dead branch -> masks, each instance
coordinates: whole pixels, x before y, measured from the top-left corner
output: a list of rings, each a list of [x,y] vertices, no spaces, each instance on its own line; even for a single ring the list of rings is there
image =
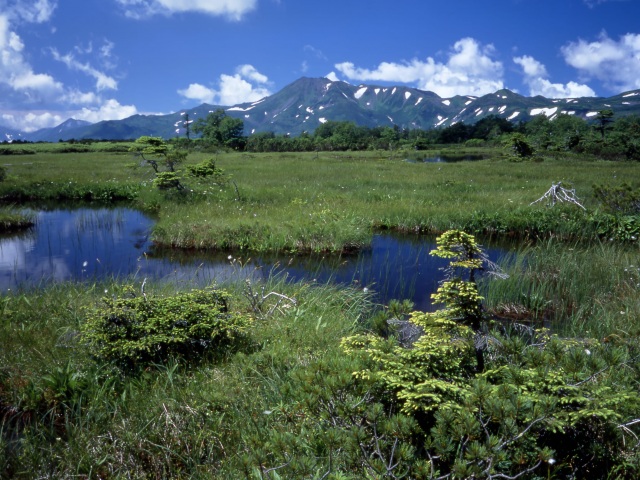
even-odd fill
[[[558,182],[557,184],[552,184],[551,188],[541,197],[535,201],[530,203],[530,206],[546,200],[547,206],[551,207],[558,203],[562,203],[564,202],[574,204],[585,210],[587,209],[579,202],[575,192],[575,188],[566,188],[562,186],[562,182]]]

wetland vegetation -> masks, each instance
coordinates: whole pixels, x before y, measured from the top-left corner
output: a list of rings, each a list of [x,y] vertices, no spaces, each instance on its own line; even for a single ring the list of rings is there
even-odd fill
[[[405,162],[416,150],[277,152],[193,151],[176,163],[181,189],[170,183],[159,184],[148,161],[127,151],[135,144],[7,145],[6,149],[22,149],[19,155],[6,155],[0,194],[6,205],[0,215],[25,220],[19,207],[28,204],[44,208],[52,201],[90,202],[112,205],[123,202],[154,217],[152,238],[156,245],[189,251],[196,249],[228,252],[235,259],[267,252],[345,254],[367,247],[378,230],[440,234],[439,255],[451,261],[431,312],[419,312],[403,297],[379,306],[362,286],[323,284],[309,280],[290,282],[282,273],[190,289],[137,278],[64,283],[1,292],[0,303],[0,476],[11,478],[531,478],[636,478],[640,473],[640,294],[640,219],[636,208],[640,163],[550,149],[516,162],[501,146],[472,144],[429,146],[423,158],[452,154],[483,156],[481,160],[435,163]],[[488,269],[476,239],[491,237],[514,239],[521,246],[500,265],[509,278],[479,276],[479,268]],[[532,204],[559,182],[573,190],[583,208],[569,202]]]

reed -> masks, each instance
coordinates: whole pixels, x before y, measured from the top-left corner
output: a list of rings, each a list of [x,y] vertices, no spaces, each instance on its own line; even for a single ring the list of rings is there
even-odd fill
[[[622,247],[609,242],[578,243],[567,245],[556,240],[548,240],[521,249],[509,259],[505,259],[505,268],[510,276],[507,280],[492,280],[486,286],[489,303],[494,310],[519,321],[530,321],[550,327],[555,331],[567,336],[605,338],[612,336],[619,338],[636,338],[640,332],[640,253],[636,247]]]

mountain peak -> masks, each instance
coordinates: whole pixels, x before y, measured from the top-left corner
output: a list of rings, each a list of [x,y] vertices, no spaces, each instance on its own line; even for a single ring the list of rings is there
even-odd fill
[[[256,101],[227,106],[216,106],[205,104],[167,115],[136,115],[122,120],[101,122],[94,124],[70,118],[56,127],[22,135],[27,140],[57,141],[61,139],[133,139],[143,135],[150,135],[170,138],[183,133],[176,126],[182,112],[189,111],[190,119],[205,118],[208,112],[222,108],[231,116],[243,120],[246,134],[261,132],[296,135],[305,132],[312,132],[320,125],[328,121],[349,121],[366,127],[394,126],[410,129],[443,128],[460,122],[474,123],[492,114],[511,121],[526,121],[542,113],[552,119],[563,114],[590,119],[600,110],[611,109],[618,115],[640,114],[640,89],[607,98],[586,97],[578,99],[551,99],[540,96],[526,97],[505,88],[482,96],[459,95],[444,99],[435,93],[407,86],[356,85],[321,77],[301,77],[274,94]]]

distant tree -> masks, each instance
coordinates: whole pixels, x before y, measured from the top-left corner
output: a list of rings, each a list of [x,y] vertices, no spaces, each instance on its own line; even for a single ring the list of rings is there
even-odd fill
[[[504,141],[505,147],[510,154],[518,159],[523,159],[531,157],[534,153],[534,149],[529,142],[525,136],[521,133],[513,133],[508,136]]]
[[[600,132],[603,140],[605,139],[605,132],[608,127],[608,124],[612,122],[614,113],[611,109],[606,109],[598,112],[595,118],[598,123],[597,128]]]
[[[206,118],[200,119],[194,123],[192,129],[194,133],[199,134],[204,141],[216,146],[227,146],[233,148],[238,148],[246,143],[243,138],[244,122],[240,119],[233,118],[228,116],[222,108],[208,114]]]

